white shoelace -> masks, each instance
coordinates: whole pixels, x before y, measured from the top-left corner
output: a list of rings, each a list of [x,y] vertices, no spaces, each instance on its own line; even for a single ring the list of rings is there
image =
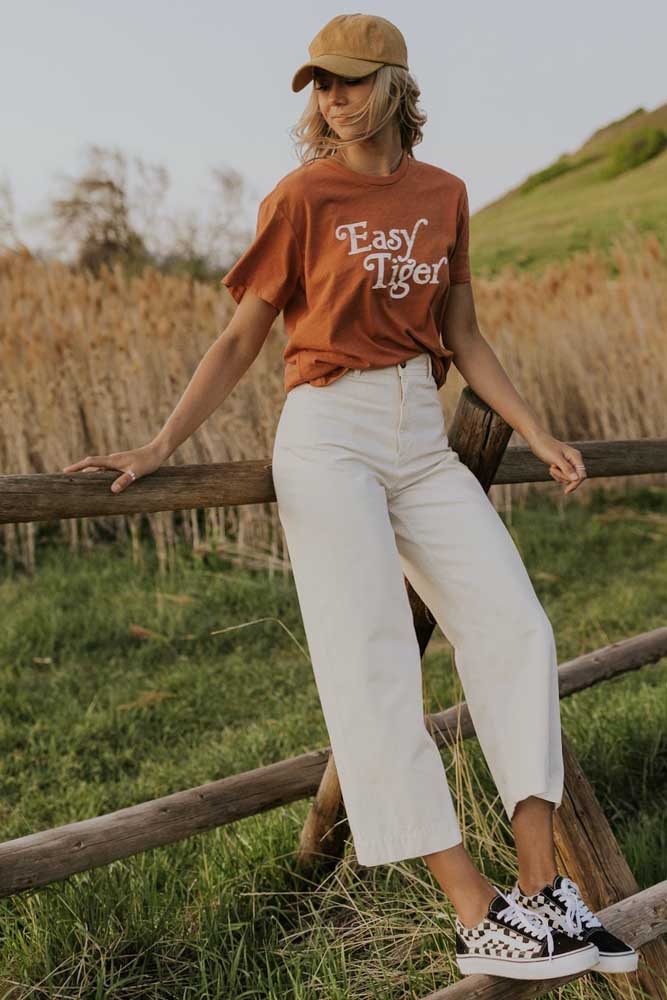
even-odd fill
[[[540,940],[547,937],[548,954],[551,961],[553,949],[553,935],[546,920],[539,914],[523,907],[511,896],[501,893],[508,905],[497,913],[498,918],[505,918],[509,924],[534,935]]]
[[[586,927],[602,927],[601,921],[591,911],[580,896],[577,885],[567,877],[563,877],[561,886],[553,891],[556,896],[566,904],[565,923],[568,929],[574,933],[578,933]]]

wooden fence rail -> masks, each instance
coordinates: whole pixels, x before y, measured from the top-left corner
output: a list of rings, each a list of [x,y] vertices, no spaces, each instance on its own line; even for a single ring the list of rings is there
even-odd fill
[[[89,517],[275,502],[275,497],[270,460],[161,467],[119,494],[112,494],[109,487],[119,474],[113,471],[0,476],[0,524],[46,521],[79,517]],[[667,438],[605,441],[572,441],[583,455],[589,479],[667,472]],[[545,465],[525,445],[506,449],[493,480],[493,484],[504,484],[553,481]]]

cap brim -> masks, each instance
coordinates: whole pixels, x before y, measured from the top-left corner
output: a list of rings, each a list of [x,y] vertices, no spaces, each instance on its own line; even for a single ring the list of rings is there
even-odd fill
[[[338,75],[356,78],[368,75],[385,64],[381,62],[364,60],[335,55],[320,57],[301,66],[294,75],[292,82],[292,92],[300,92],[312,79],[312,71],[316,66]]]

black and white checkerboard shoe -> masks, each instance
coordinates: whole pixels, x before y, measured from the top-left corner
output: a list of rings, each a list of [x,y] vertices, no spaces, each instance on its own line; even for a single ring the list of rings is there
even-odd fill
[[[457,965],[463,974],[481,973],[519,979],[544,979],[582,972],[594,966],[599,958],[594,944],[577,939],[558,931],[553,931],[541,917],[524,908],[494,885],[497,895],[492,899],[485,917],[473,927],[466,927],[456,915],[455,922],[456,933],[455,940]]]
[[[581,940],[595,944],[599,954],[599,959],[592,969],[597,972],[624,973],[636,970],[638,965],[638,954],[635,949],[606,930],[599,919],[588,907],[582,898],[578,885],[572,880],[558,873],[551,882],[531,896],[523,893],[517,880],[509,894],[514,899],[524,908],[544,918],[552,928],[565,932]]]

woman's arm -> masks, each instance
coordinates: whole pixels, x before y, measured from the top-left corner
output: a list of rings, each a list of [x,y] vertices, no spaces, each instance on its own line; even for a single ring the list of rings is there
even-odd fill
[[[128,488],[132,482],[156,470],[185,439],[189,437],[226,398],[257,356],[279,310],[247,288],[229,324],[204,354],[182,396],[162,428],[148,444],[126,451],[89,456],[64,468],[63,472],[94,471],[101,469],[116,469],[122,473],[111,485],[110,490],[116,493]]]
[[[255,294],[251,289],[247,289],[229,324],[204,354],[183,394],[169,417],[152,442],[159,452],[163,461],[205,421],[212,412],[220,406],[256,358],[278,313],[276,308]]]
[[[494,352],[482,334],[477,323],[471,282],[451,285],[444,321],[443,338],[444,345],[454,352],[453,363],[476,394],[482,399],[528,442],[534,435],[543,431],[536,414],[516,390]]]
[[[451,285],[443,325],[443,344],[454,352],[453,363],[476,394],[482,399],[524,438],[535,455],[549,465],[552,477],[559,482],[567,482],[566,493],[573,491],[585,476],[585,469],[581,453],[574,447],[553,437],[540,423],[537,414],[518,393],[491,347],[485,339],[478,326],[473,298],[472,286],[470,282]]]

